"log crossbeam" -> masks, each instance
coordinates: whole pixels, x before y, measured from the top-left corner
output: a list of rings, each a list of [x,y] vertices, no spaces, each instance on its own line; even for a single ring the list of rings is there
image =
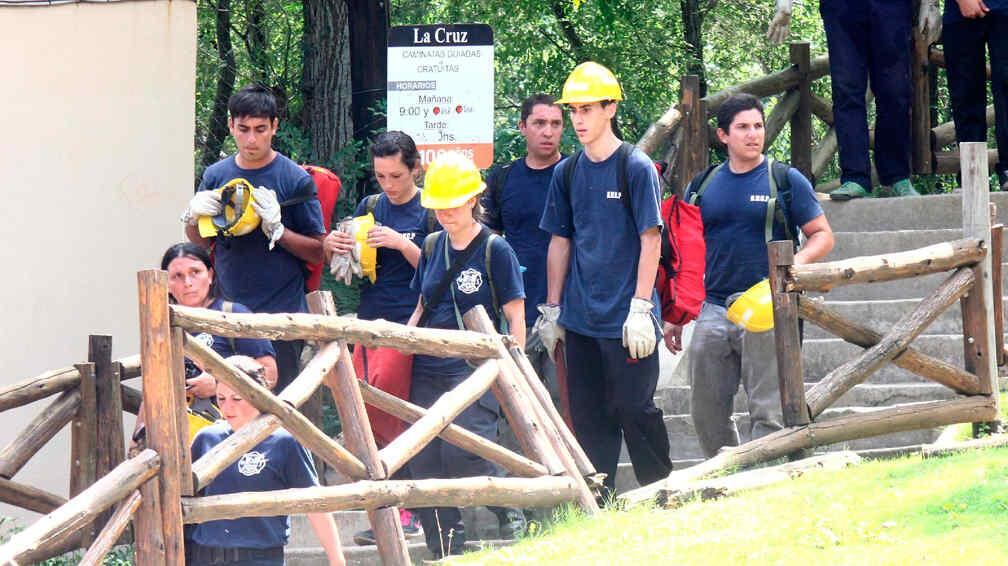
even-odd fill
[[[226,383],[245,398],[248,402],[261,411],[277,416],[285,428],[301,442],[307,449],[323,458],[326,462],[350,477],[357,479],[368,477],[365,467],[359,459],[316,427],[296,409],[289,404],[281,401],[267,389],[256,382],[222,358],[218,353],[186,334],[184,343],[185,355],[191,358],[217,379]]]
[[[945,280],[933,294],[923,300],[909,313],[903,316],[878,343],[864,351],[860,356],[843,364],[826,375],[807,392],[806,397],[810,414],[814,418],[822,412],[853,386],[864,381],[869,375],[904,351],[913,340],[947,308],[972,289],[974,278],[973,269],[963,266]]]

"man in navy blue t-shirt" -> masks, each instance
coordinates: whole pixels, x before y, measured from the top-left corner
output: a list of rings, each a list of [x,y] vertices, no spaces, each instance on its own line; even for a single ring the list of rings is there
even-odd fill
[[[561,103],[568,106],[571,122],[584,151],[561,162],[554,173],[540,227],[552,234],[547,254],[548,303],[541,306],[535,328],[549,353],[559,338],[564,338],[570,413],[575,435],[598,472],[606,474],[605,487],[613,491],[621,441],[625,439],[636,477],[642,486],[665,478],[671,470],[668,438],[661,413],[652,400],[658,379],[657,318],[654,284],[660,252],[660,191],[657,173],[650,159],[637,148],[627,155],[612,126],[622,91],[614,75],[602,65],[588,61],[575,68],[565,83]],[[625,174],[625,187],[619,180]]]
[[[748,394],[752,438],[758,438],[782,427],[774,332],[755,333],[743,330],[726,320],[726,303],[731,296],[744,291],[768,276],[766,221],[770,187],[770,165],[764,154],[764,118],[762,106],[757,98],[747,94],[737,94],[726,100],[717,112],[718,136],[727,149],[728,161],[711,172],[699,199],[706,247],[705,285],[707,296],[696,324],[688,351],[691,392],[691,412],[702,449],[707,457],[713,456],[721,447],[738,445],[738,433],[731,418],[734,396],[741,380]],[[778,207],[791,200],[784,217],[807,238],[793,259],[797,265],[820,260],[833,248],[833,235],[810,183],[797,170],[790,168],[787,173],[791,198],[777,198]],[[678,349],[681,327],[668,328],[666,341],[674,352]],[[773,240],[787,240],[784,226],[774,223]],[[692,183],[685,197],[689,202],[698,183]]]
[[[273,149],[271,143],[278,129],[277,106],[272,93],[262,86],[248,86],[235,93],[229,100],[229,127],[239,152],[207,168],[196,193],[182,216],[187,237],[192,242],[205,247],[214,244],[215,267],[221,291],[225,298],[243,304],[254,312],[276,313],[287,312],[306,312],[305,291],[305,262],[315,263],[323,261],[322,242],[325,232],[320,205],[310,176],[299,166]],[[216,189],[236,178],[244,178],[253,185],[253,206],[260,219],[260,229],[241,236],[202,237],[197,226],[198,217],[220,215],[222,208],[220,194]],[[281,390],[296,377],[303,341],[286,342],[274,341],[278,370],[277,390]]]
[[[554,169],[562,157],[559,146],[563,130],[563,113],[555,98],[547,94],[536,94],[525,99],[522,104],[519,129],[526,142],[526,155],[506,165],[492,169],[487,175],[487,188],[481,200],[485,213],[485,224],[493,230],[503,234],[513,249],[522,268],[525,291],[525,322],[530,327],[538,316],[537,306],[546,302],[547,292],[546,258],[551,234],[539,227]],[[547,382],[553,395],[557,398],[556,368],[536,334],[529,328],[526,333],[526,353],[538,375]]]

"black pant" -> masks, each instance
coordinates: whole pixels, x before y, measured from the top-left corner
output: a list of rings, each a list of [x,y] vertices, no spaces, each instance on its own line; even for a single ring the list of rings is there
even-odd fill
[[[962,18],[946,20],[943,26],[943,39],[947,70],[948,83],[957,142],[985,142],[987,138],[986,108],[985,47],[989,49],[992,75],[991,86],[995,111],[995,133],[999,155],[996,170],[1003,175],[1008,167],[1008,80],[1008,15],[990,13],[982,18],[970,19]],[[947,9],[959,10],[957,6],[953,5]]]
[[[638,483],[646,485],[664,478],[673,470],[669,454],[669,441],[661,410],[656,407],[653,400],[658,378],[659,363],[657,350],[649,357],[637,360],[631,358],[619,339],[592,338],[567,330],[565,341],[570,409],[575,435],[597,471],[606,474],[605,487],[613,493],[622,437],[626,444]]]
[[[910,76],[912,8],[912,0],[820,0],[820,10],[827,38],[832,86],[834,121],[837,134],[842,182],[853,181],[870,190],[869,140],[865,97],[869,82],[875,97],[876,112],[875,131],[875,162],[880,182],[885,186],[910,176],[911,92]]]
[[[279,393],[296,378],[299,373],[300,358],[304,345],[304,340],[288,341],[280,341],[276,340],[271,342],[276,353],[276,360],[278,371],[278,377],[277,384],[273,391]]]

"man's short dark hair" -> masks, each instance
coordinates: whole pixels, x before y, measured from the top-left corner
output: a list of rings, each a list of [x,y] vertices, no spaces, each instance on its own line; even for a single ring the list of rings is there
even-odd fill
[[[261,85],[247,85],[229,98],[228,105],[229,114],[232,119],[249,117],[256,118],[266,118],[272,122],[279,116],[275,97],[269,89]]]
[[[523,102],[521,108],[521,114],[520,121],[525,122],[533,110],[536,105],[560,106],[556,103],[556,99],[551,95],[542,93],[538,93],[527,98]]]
[[[716,115],[718,128],[727,133],[733,120],[737,114],[748,110],[757,109],[765,121],[765,115],[763,106],[759,99],[751,94],[743,93],[738,93],[730,96],[718,109]]]

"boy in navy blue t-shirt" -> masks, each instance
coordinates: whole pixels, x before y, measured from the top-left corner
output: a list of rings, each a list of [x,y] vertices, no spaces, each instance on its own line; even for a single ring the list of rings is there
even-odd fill
[[[734,396],[741,380],[748,394],[752,438],[758,438],[783,427],[778,383],[774,332],[755,333],[743,330],[726,319],[726,300],[731,296],[744,291],[768,276],[766,223],[770,184],[770,164],[762,153],[764,145],[764,118],[762,106],[757,98],[741,93],[727,99],[717,113],[719,139],[727,146],[728,162],[713,171],[697,204],[701,210],[706,248],[705,284],[707,296],[696,324],[688,351],[691,392],[691,412],[702,449],[707,457],[713,456],[721,447],[738,445],[738,435],[731,417]],[[797,170],[790,168],[787,174],[790,187],[790,206],[784,215],[807,240],[794,257],[796,265],[821,260],[833,247],[833,235],[810,183]],[[665,339],[671,350],[678,351],[681,327],[669,325]],[[783,225],[774,225],[773,240],[787,240]],[[784,206],[785,199],[778,198],[778,206]],[[691,189],[685,196],[688,202],[692,195]]]
[[[248,86],[235,93],[229,100],[229,127],[239,152],[207,168],[195,195],[182,215],[187,238],[192,242],[207,248],[214,244],[215,268],[223,297],[246,305],[255,313],[307,312],[305,297],[305,262],[316,263],[323,261],[323,242],[325,232],[320,205],[311,178],[301,167],[273,149],[271,143],[278,129],[277,106],[272,93],[262,86]],[[260,229],[237,237],[203,238],[197,226],[198,217],[219,215],[222,210],[220,193],[215,190],[236,178],[244,178],[253,185],[253,207],[260,218]],[[274,341],[278,370],[277,390],[281,390],[296,377],[303,341]]]
[[[660,197],[657,173],[649,158],[636,148],[624,161],[620,158],[622,143],[611,126],[623,93],[613,73],[597,63],[589,62],[577,66],[567,79],[559,103],[567,105],[576,135],[585,148],[583,154],[565,160],[555,169],[540,227],[552,234],[547,258],[548,298],[534,327],[550,354],[557,340],[564,339],[570,412],[574,433],[597,471],[606,474],[605,487],[613,491],[621,441],[625,440],[637,479],[642,486],[665,478],[671,470],[668,438],[661,411],[652,403],[659,371],[656,347],[658,332],[654,285],[660,250]],[[620,166],[625,167],[627,198],[620,193]],[[567,167],[574,167],[571,175],[565,175]]]

